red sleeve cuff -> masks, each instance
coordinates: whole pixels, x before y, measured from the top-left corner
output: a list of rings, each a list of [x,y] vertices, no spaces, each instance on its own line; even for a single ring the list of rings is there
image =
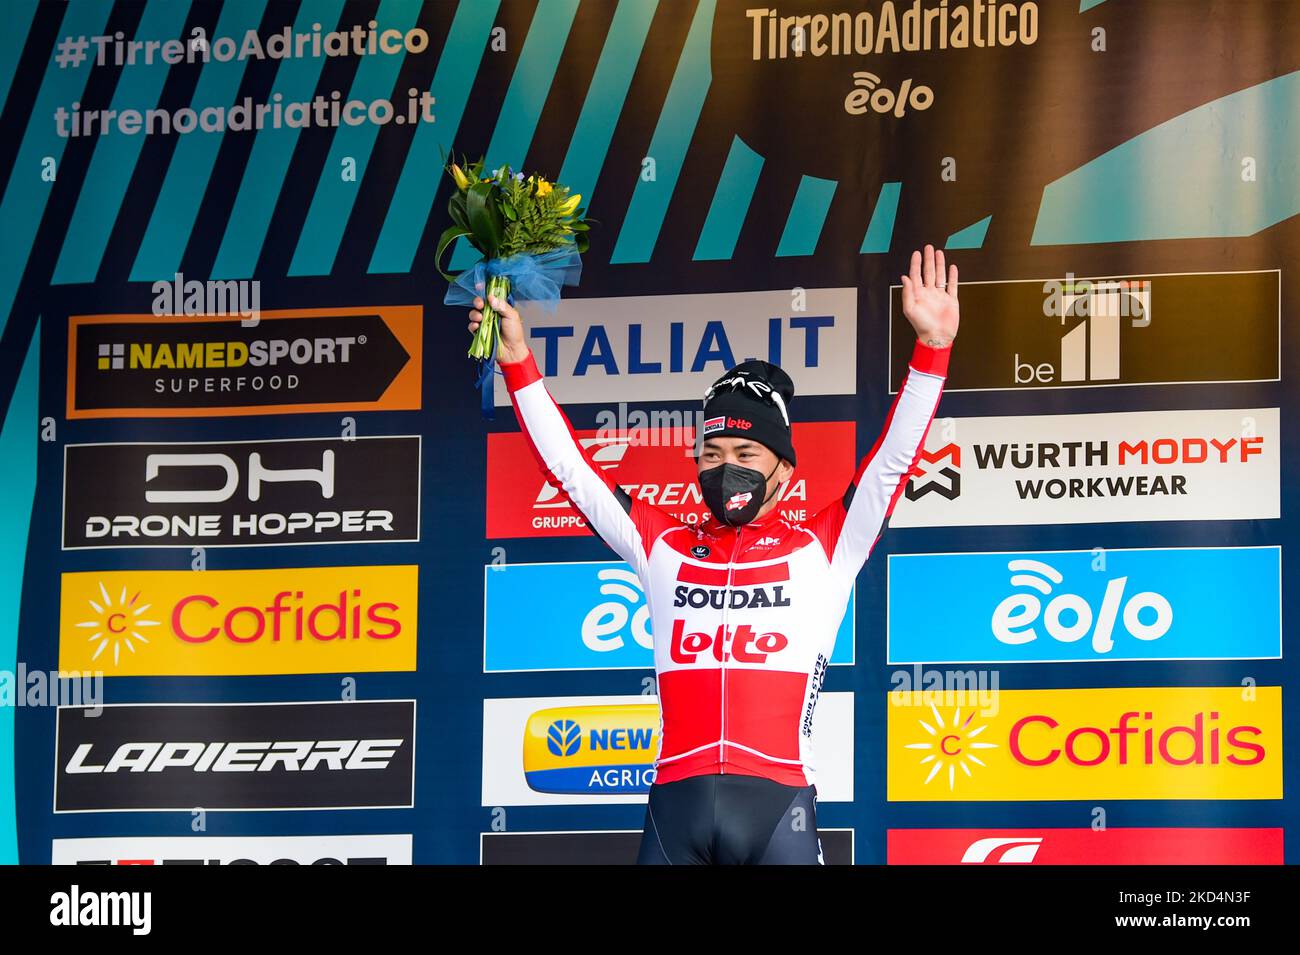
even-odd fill
[[[531,350],[525,359],[515,362],[497,361],[503,373],[508,390],[512,393],[542,378],[540,371],[537,366]]]
[[[943,377],[947,376],[948,368],[952,347],[939,348],[930,346],[918,339],[915,343],[913,351],[909,364],[918,371]]]

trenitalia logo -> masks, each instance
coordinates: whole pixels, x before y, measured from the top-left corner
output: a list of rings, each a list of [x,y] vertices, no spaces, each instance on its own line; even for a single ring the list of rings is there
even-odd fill
[[[887,834],[887,862],[891,865],[948,865],[959,864],[1006,865],[1029,864],[1068,865],[1279,865],[1283,863],[1283,829],[1275,828],[1057,828],[1049,829],[890,829]]]
[[[558,536],[580,536],[588,533],[585,521],[558,489],[545,481],[525,437],[517,432],[488,434],[487,451],[487,538]],[[625,436],[604,437],[593,431],[576,432],[577,439],[593,461],[632,497],[661,508],[686,523],[699,523],[710,516],[697,483],[695,461],[687,454],[695,445],[693,428],[674,428],[662,444],[631,443]],[[803,462],[783,491],[777,508],[788,521],[806,521],[816,510],[843,494],[854,474],[855,426],[853,422],[794,423],[791,436]]]
[[[68,419],[142,417],[183,417],[343,411],[412,410],[421,408],[422,309],[416,306],[374,308],[317,309],[263,312],[256,327],[243,327],[242,316],[175,316],[163,321],[152,315],[72,316],[69,320],[67,415]]]
[[[657,704],[645,705],[601,705],[551,708],[534,712],[527,721],[523,747],[524,772],[529,786],[537,792],[573,794],[614,793],[647,793],[654,779],[653,763],[659,748],[659,708]]]
[[[1281,687],[1164,687],[999,691],[994,714],[913,692],[891,692],[888,710],[888,799],[892,801],[1042,800],[1091,799],[1277,799],[1282,797]]]
[[[60,669],[99,669],[111,676],[246,675],[306,673],[412,671],[416,663],[418,567],[409,565],[221,571],[116,571],[63,573],[60,606]]]

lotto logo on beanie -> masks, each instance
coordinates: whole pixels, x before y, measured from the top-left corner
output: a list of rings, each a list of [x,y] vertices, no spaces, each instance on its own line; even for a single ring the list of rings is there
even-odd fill
[[[779,456],[793,464],[797,463],[791,437],[788,405],[794,394],[793,381],[781,368],[766,361],[750,360],[734,367],[714,383],[705,394],[703,437],[727,436],[748,437],[766,446]]]

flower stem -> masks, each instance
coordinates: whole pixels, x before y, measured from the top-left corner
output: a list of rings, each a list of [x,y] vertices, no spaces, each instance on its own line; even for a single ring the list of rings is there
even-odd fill
[[[510,279],[502,275],[488,276],[484,298],[483,319],[471,343],[468,354],[471,358],[486,359],[493,355],[499,333],[499,314],[488,302],[489,297],[496,297],[504,301],[509,294],[511,286]]]

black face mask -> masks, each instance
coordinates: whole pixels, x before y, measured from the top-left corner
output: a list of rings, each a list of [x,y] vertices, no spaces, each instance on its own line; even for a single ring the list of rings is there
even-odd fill
[[[760,471],[730,463],[715,466],[699,472],[698,478],[704,501],[719,520],[732,526],[741,526],[754,520],[771,495],[764,496],[767,482],[780,466],[780,461],[766,478]]]

